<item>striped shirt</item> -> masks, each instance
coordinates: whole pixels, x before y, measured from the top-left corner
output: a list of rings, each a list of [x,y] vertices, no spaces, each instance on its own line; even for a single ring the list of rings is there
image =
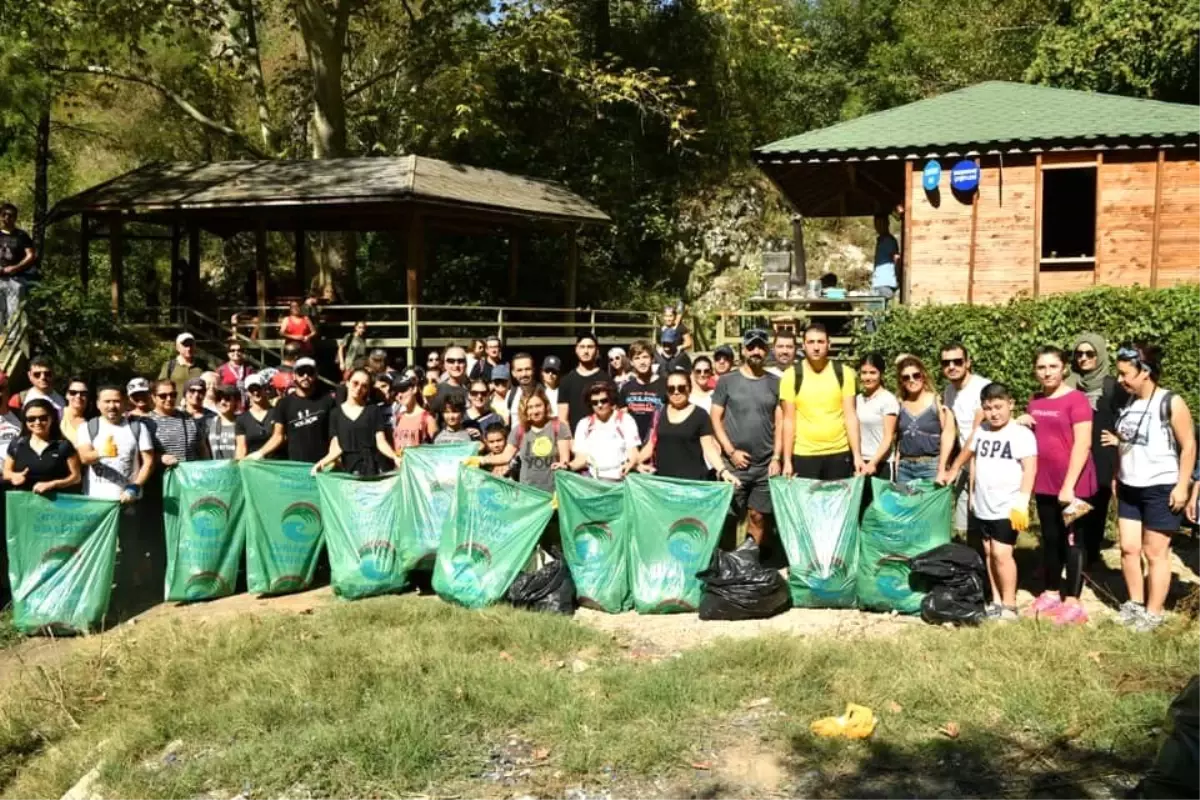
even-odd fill
[[[201,439],[206,435],[203,420],[188,417],[178,411],[167,417],[154,411],[149,417],[153,424],[152,429],[156,453],[172,455],[181,462],[201,460]]]

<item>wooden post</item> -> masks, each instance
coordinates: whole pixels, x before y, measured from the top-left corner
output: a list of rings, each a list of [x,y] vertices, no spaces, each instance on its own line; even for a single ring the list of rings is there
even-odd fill
[[[416,305],[420,302],[422,272],[424,271],[425,254],[424,239],[424,219],[419,211],[413,211],[409,221],[407,240],[406,292],[407,304]]]
[[[112,310],[115,317],[119,317],[123,309],[123,262],[124,252],[123,219],[119,216],[112,216],[109,223],[110,266],[111,288],[111,298]]]
[[[1042,154],[1038,153],[1035,158],[1034,226],[1033,267],[1033,297],[1038,298],[1040,291],[1040,276],[1042,209]]]
[[[181,280],[183,276],[181,273],[180,264],[182,248],[182,230],[178,224],[171,226],[170,265],[170,274],[169,319],[173,322],[178,322],[178,308],[181,304]]]
[[[515,302],[518,291],[518,280],[520,253],[520,247],[519,236],[516,230],[512,229],[509,234],[508,290],[507,294],[510,303]]]
[[[192,223],[187,226],[188,244],[188,268],[183,281],[181,299],[187,303],[194,303],[199,287],[200,265],[200,229],[197,224]]]
[[[1155,193],[1152,230],[1152,245],[1150,283],[1150,288],[1157,288],[1160,256],[1161,212],[1162,189],[1165,160],[1165,150],[1159,149],[1157,153],[1155,180]]]
[[[1093,265],[1093,285],[1097,285],[1101,264],[1101,184],[1103,165],[1103,150],[1096,153],[1095,201],[1094,216]]]
[[[973,305],[974,299],[974,285],[976,266],[976,243],[978,210],[980,198],[980,191],[978,186],[972,199],[971,229],[969,247],[968,280],[968,288],[967,297],[968,305]],[[981,158],[974,158],[977,169],[981,171]]]
[[[567,263],[566,286],[566,306],[571,309],[575,309],[577,302],[578,247],[576,230],[572,227],[567,234]]]
[[[791,282],[806,286],[807,282],[807,268],[803,229],[803,216],[798,213],[792,215],[793,255]]]
[[[294,231],[294,263],[295,277],[301,294],[307,293],[308,289],[306,271],[307,273],[307,231],[302,227],[297,227]]]
[[[269,264],[267,241],[267,231],[265,223],[260,220],[255,230],[255,245],[256,267],[255,273],[256,285],[256,296],[260,330],[265,326],[266,320],[267,290],[267,283]]]
[[[91,234],[91,219],[89,215],[82,214],[80,220],[80,258],[79,267],[81,287],[84,294],[87,295],[90,279],[90,256]]]
[[[900,302],[906,304],[911,303],[911,274],[914,267],[912,233],[913,204],[912,200],[913,178],[913,164],[912,160],[905,160],[905,179],[904,218],[902,222],[901,268],[902,274]]]

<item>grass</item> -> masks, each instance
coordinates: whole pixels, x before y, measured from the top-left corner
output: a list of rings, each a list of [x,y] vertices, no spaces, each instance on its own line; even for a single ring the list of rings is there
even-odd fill
[[[13,614],[11,605],[0,608],[0,650],[6,649],[19,641],[23,638],[21,633],[15,628],[12,622]]]
[[[229,796],[248,788],[256,796],[392,796],[455,791],[471,797],[508,791],[479,777],[511,736],[532,744],[545,764],[522,780],[530,792],[559,796],[570,785],[616,781],[632,794],[639,781],[683,781],[695,779],[690,764],[740,739],[752,739],[781,759],[789,785],[811,796],[944,793],[983,796],[1041,793],[1079,794],[1083,778],[1141,772],[1156,752],[1167,704],[1195,670],[1198,640],[1194,624],[1142,636],[1109,626],[1057,631],[1028,622],[970,630],[917,628],[893,638],[848,640],[772,637],[722,642],[649,663],[610,637],[569,620],[503,609],[470,611],[410,595],[339,604],[303,616],[265,615],[185,626],[178,619],[148,625],[82,648],[57,671],[32,673],[0,687],[0,787],[11,797],[59,796],[99,760],[104,796],[180,797]],[[812,718],[841,712],[847,700],[864,704],[880,715],[881,725],[869,742],[815,740],[807,731]],[[770,714],[746,711],[759,697],[771,697]],[[953,739],[938,731],[951,721],[961,732]]]

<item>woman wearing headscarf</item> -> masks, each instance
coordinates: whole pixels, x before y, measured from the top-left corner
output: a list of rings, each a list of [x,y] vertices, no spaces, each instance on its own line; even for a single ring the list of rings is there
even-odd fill
[[[1117,448],[1103,446],[1100,435],[1105,431],[1114,431],[1119,410],[1129,402],[1129,396],[1111,373],[1107,342],[1101,334],[1086,332],[1077,336],[1072,350],[1071,369],[1065,384],[1086,394],[1094,413],[1092,431],[1092,456],[1096,472],[1098,491],[1090,501],[1095,509],[1076,523],[1076,529],[1082,533],[1089,564],[1095,564],[1099,559],[1104,540],[1105,525],[1112,496],[1112,486],[1116,462]]]

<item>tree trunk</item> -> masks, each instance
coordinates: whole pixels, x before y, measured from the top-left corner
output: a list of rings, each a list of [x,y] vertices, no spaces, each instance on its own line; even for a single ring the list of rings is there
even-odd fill
[[[49,191],[48,172],[50,156],[51,96],[47,93],[36,127],[33,223],[33,233],[34,245],[40,259],[44,258],[45,229],[49,205],[48,201]]]
[[[296,0],[295,8],[308,59],[313,92],[312,133],[312,156],[316,159],[340,157],[346,154],[346,128],[343,74],[346,28],[348,23],[350,0],[337,0],[332,20],[318,0]]]
[[[279,136],[272,123],[270,111],[270,104],[263,71],[257,31],[257,22],[254,0],[231,0],[227,24],[240,59],[245,66],[254,94],[260,134],[265,152],[273,154],[278,152]]]

